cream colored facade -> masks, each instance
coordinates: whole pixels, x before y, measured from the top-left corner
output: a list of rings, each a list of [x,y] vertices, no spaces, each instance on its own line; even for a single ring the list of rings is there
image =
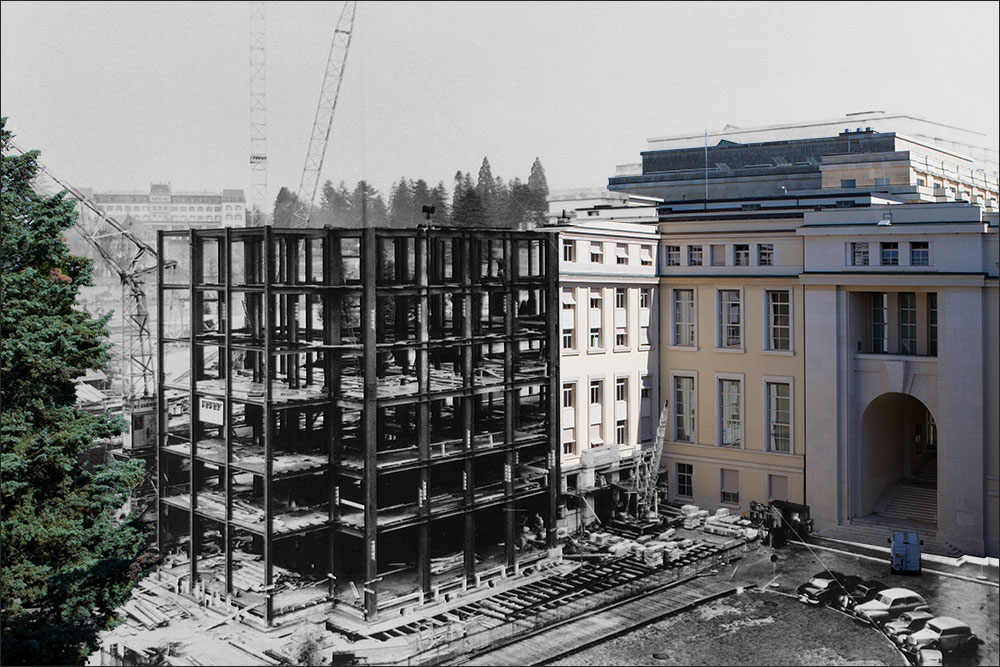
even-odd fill
[[[750,500],[765,501],[775,499],[804,502],[804,335],[802,290],[797,278],[802,269],[802,245],[788,219],[753,220],[754,231],[746,230],[746,221],[682,221],[661,223],[660,299],[662,310],[660,383],[669,406],[669,421],[663,457],[664,470],[669,474],[670,499],[712,508],[747,509]]]
[[[586,496],[630,477],[643,450],[652,446],[659,414],[658,357],[659,324],[656,267],[657,240],[655,199],[625,197],[598,190],[568,192],[550,197],[550,218],[563,221],[558,230],[560,250],[561,357],[560,361],[562,458],[564,489],[567,493]],[[594,503],[587,501],[570,514],[570,529],[591,519]]]

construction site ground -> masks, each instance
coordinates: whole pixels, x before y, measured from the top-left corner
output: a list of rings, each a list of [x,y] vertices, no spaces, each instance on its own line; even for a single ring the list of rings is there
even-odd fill
[[[824,568],[911,589],[925,597],[935,615],[949,615],[965,621],[985,643],[973,654],[946,656],[945,665],[955,667],[1000,664],[1000,599],[996,567],[984,570],[970,564],[939,575],[928,562],[921,576],[890,575],[888,559],[816,549],[793,544],[777,551],[764,546],[722,570],[716,577],[730,585],[751,586],[740,595],[728,596],[629,630],[621,628],[614,637],[582,650],[564,644],[561,656],[545,663],[557,665],[773,665],[790,664],[817,665],[904,665],[908,662],[877,629],[831,609],[807,607],[793,598],[796,587]],[[668,607],[671,593],[669,589],[653,595]],[[771,554],[779,556],[775,564],[770,561]]]

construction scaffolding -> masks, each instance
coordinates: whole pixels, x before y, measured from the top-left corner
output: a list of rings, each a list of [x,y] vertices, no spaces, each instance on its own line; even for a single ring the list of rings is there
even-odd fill
[[[227,601],[270,626],[275,616],[322,603],[363,622],[519,571],[522,564],[555,547],[559,488],[557,247],[551,234],[501,230],[419,229],[275,229],[264,227],[160,232],[158,240],[159,498],[157,535],[165,576],[173,576],[180,591]]]

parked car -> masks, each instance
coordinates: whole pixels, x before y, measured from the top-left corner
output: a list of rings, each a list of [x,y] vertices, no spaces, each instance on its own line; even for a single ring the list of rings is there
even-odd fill
[[[856,616],[862,620],[878,624],[884,623],[898,618],[901,614],[909,611],[930,610],[924,598],[909,589],[899,588],[890,588],[879,592],[872,600],[856,606],[854,610]]]
[[[943,667],[943,655],[940,650],[932,649],[921,649],[918,654],[916,663],[918,667]]]
[[[850,611],[856,606],[872,600],[879,592],[888,588],[887,584],[874,580],[867,580],[858,584],[851,590],[846,591],[836,602],[835,606],[846,611]]]
[[[934,618],[928,621],[924,628],[908,636],[904,645],[904,649],[911,654],[917,654],[926,649],[936,649],[946,653],[975,650],[982,641],[973,633],[968,625],[954,618],[942,616]]]
[[[908,635],[922,629],[928,621],[935,617],[933,614],[927,611],[914,611],[902,613],[896,620],[886,623],[883,629],[888,637],[897,644],[901,645],[905,640]]]
[[[800,601],[807,604],[815,605],[832,604],[845,595],[859,583],[860,577],[832,571],[824,571],[817,574],[807,582],[798,587],[797,594]]]

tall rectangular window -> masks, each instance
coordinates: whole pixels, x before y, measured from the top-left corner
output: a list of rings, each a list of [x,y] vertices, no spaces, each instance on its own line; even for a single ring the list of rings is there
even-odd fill
[[[653,266],[652,246],[648,245],[641,245],[640,248],[640,260],[641,266]]]
[[[572,455],[576,453],[576,440],[575,417],[576,395],[576,383],[565,383],[562,387],[562,402],[563,412],[561,417],[563,426],[562,433],[563,454]]]
[[[652,292],[651,288],[639,288],[639,346],[647,346],[651,344],[650,333],[650,325],[651,317],[650,315]]]
[[[703,246],[699,245],[688,246],[688,266],[703,266]]]
[[[576,242],[573,240],[563,240],[563,260],[569,262],[575,262],[576,252],[575,254],[576,246]]]
[[[562,307],[561,323],[562,335],[562,349],[567,350],[576,350],[576,303],[573,288],[564,288],[561,293]]]
[[[564,408],[575,408],[576,401],[575,396],[576,387],[575,383],[567,383],[563,384],[562,395],[563,400],[562,403]]]
[[[719,386],[720,445],[726,447],[742,447],[743,443],[741,381],[732,379],[720,379]]]
[[[736,244],[734,247],[734,266],[749,266],[750,262],[750,257],[749,244]]]
[[[622,402],[626,402],[628,398],[628,379],[623,377],[616,379],[616,401]]]
[[[628,347],[629,344],[627,326],[627,292],[625,288],[615,288],[615,346],[618,348]]]
[[[646,442],[652,440],[653,436],[652,427],[652,417],[651,413],[652,403],[652,377],[648,374],[641,375],[640,394],[639,442]]]
[[[616,244],[616,264],[621,265],[626,265],[629,263],[629,259],[628,244]]]
[[[695,340],[694,289],[677,289],[673,291],[674,336],[673,345],[684,346],[695,346]]]
[[[627,443],[627,419],[616,420],[616,444],[620,446],[625,446]]]
[[[562,438],[563,452],[564,455],[572,455],[576,454],[576,438],[575,434],[576,430],[574,426],[563,428],[563,434]]]
[[[602,431],[603,421],[603,380],[591,380],[590,387],[589,418],[590,428],[590,444],[592,447],[599,446],[604,444]]]
[[[872,343],[871,348],[872,353],[887,353],[887,295],[884,293],[871,293],[871,300]]]
[[[676,495],[688,498],[693,497],[693,464],[676,463]]]
[[[727,348],[740,348],[742,344],[742,334],[741,303],[739,290],[719,290],[719,318],[720,326],[719,337],[720,347]]]
[[[776,452],[791,453],[791,410],[790,387],[788,383],[777,383],[767,382],[766,386],[767,396],[767,414],[768,450]]]
[[[603,348],[603,297],[601,288],[590,288],[590,295],[589,328],[590,333],[589,338],[589,348]]]
[[[674,245],[667,245],[665,248],[665,256],[666,266],[680,266],[680,246]]]
[[[910,242],[910,264],[913,266],[929,266],[929,242]]]
[[[591,263],[599,264],[603,263],[603,244],[600,242],[591,242],[590,247],[590,257]]]
[[[928,303],[928,354],[932,356],[937,356],[938,352],[938,335],[937,326],[938,314],[937,293],[928,293],[927,297]]]
[[[720,501],[724,503],[738,505],[740,501],[739,496],[739,470],[720,469]]]
[[[758,265],[763,266],[769,266],[773,265],[773,254],[774,248],[773,244],[758,244]]]
[[[899,261],[898,242],[883,242],[880,244],[881,258],[881,265],[886,266],[898,265]]]
[[[787,290],[766,291],[768,315],[768,328],[767,345],[769,350],[790,350],[790,296]]]
[[[682,442],[693,442],[695,433],[695,388],[694,377],[674,376],[675,440]]]
[[[867,242],[851,242],[851,262],[852,266],[869,266],[869,246]]]
[[[915,293],[899,293],[899,350],[900,354],[913,355],[917,354],[916,343],[916,297]]]
[[[788,500],[788,476],[768,475],[768,502],[775,500],[784,501]]]
[[[628,382],[628,378],[621,377],[616,379],[615,384],[615,409],[616,431],[616,443],[620,445],[627,444],[628,392],[629,394]]]

